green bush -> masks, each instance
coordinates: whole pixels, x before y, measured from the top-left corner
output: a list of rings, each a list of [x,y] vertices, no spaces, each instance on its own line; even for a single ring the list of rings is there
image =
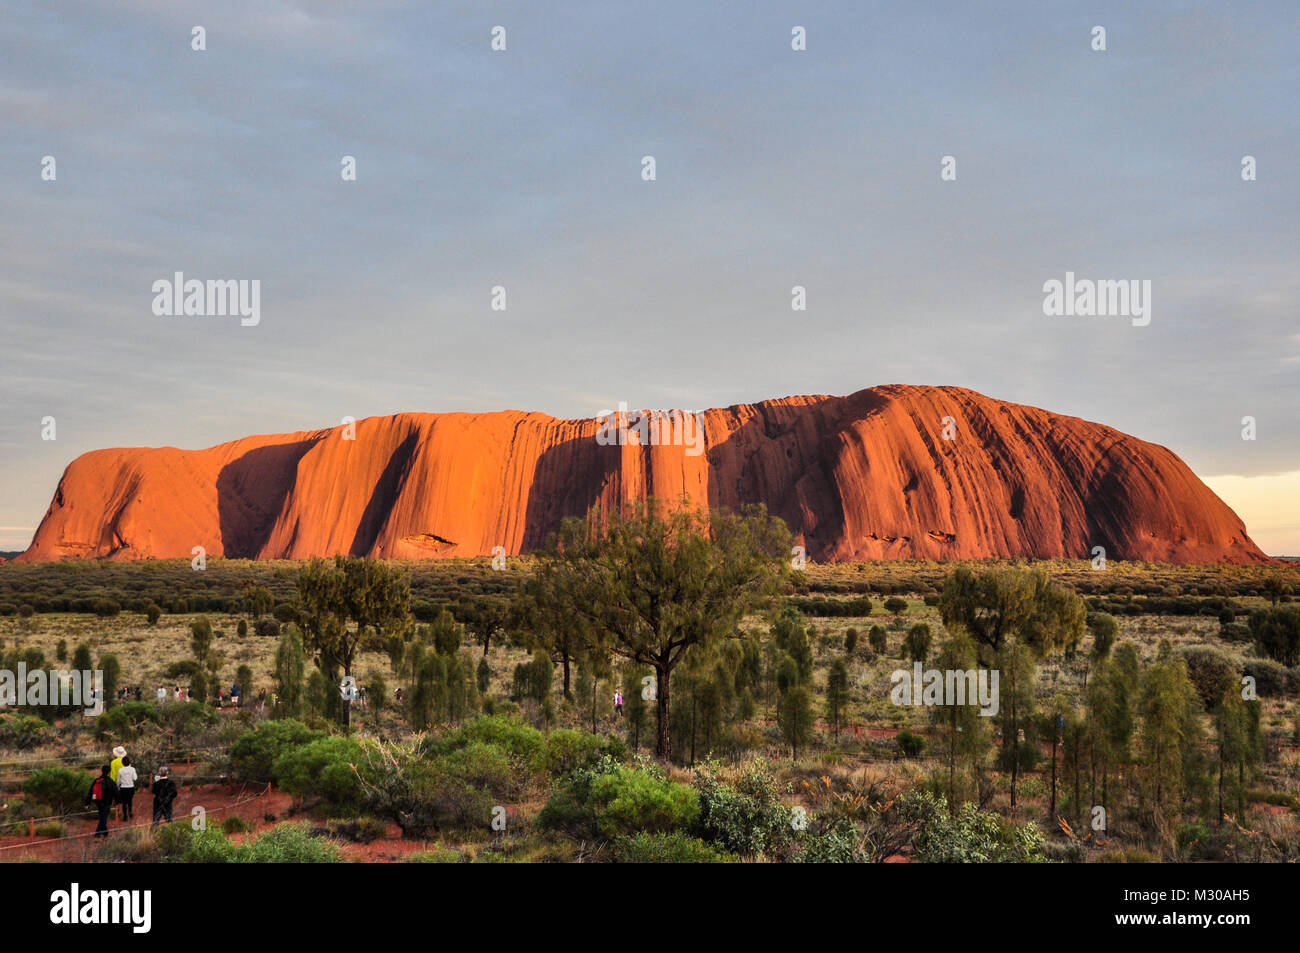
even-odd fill
[[[545,828],[567,831],[578,836],[598,836],[611,840],[641,832],[662,833],[691,827],[699,816],[699,797],[694,789],[667,780],[658,769],[650,767],[634,768],[621,765],[609,758],[602,758],[594,767],[578,769],[552,796],[539,815],[538,824]]]
[[[234,742],[230,750],[231,766],[236,775],[243,779],[270,781],[275,779],[274,769],[275,763],[282,754],[295,747],[304,745],[324,737],[324,733],[310,728],[298,721],[291,719],[266,721]]]
[[[52,839],[66,837],[67,829],[66,824],[61,821],[50,821],[35,826],[35,835],[39,838],[48,838]]]
[[[20,750],[28,750],[38,747],[51,739],[50,726],[42,719],[33,715],[15,714],[0,717],[0,746]]]
[[[1042,851],[1043,837],[1034,824],[1018,826],[994,813],[981,811],[972,803],[966,802],[951,816],[945,799],[927,793],[909,796],[905,810],[908,815],[919,821],[919,828],[913,844],[914,856],[917,861],[925,863],[1009,863],[1037,862],[1045,859]]]
[[[699,799],[699,815],[695,830],[703,840],[720,846],[724,851],[747,856],[778,851],[791,839],[790,809],[781,802],[781,789],[775,777],[765,764],[755,761],[749,763],[735,786],[720,783],[710,765],[698,773],[694,785]]]
[[[925,750],[926,744],[925,738],[913,733],[909,728],[903,728],[898,733],[895,739],[900,753],[905,757],[917,757]]]
[[[237,855],[238,862],[251,863],[337,863],[340,859],[338,846],[326,840],[311,837],[300,824],[284,823],[274,827],[248,844],[242,845]]]
[[[210,826],[198,831],[192,831],[186,840],[181,859],[187,863],[233,863],[238,862],[241,850],[239,845],[229,839],[215,827]]]
[[[245,833],[251,830],[252,826],[236,815],[231,815],[224,818],[220,826],[223,833],[228,835],[233,834]]]
[[[733,862],[734,858],[719,853],[703,841],[678,831],[667,833],[641,833],[621,838],[616,847],[616,860],[625,863],[718,863]]]
[[[592,764],[602,756],[607,755],[622,761],[626,756],[626,748],[621,739],[606,737],[572,729],[555,729],[546,736],[541,761],[541,768],[553,777],[566,777],[578,768]]]
[[[54,766],[36,770],[24,780],[22,788],[26,796],[48,806],[56,814],[76,813],[84,809],[85,798],[94,778],[88,773],[61,766]]]
[[[1221,653],[1209,647],[1197,646],[1180,649],[1176,654],[1186,660],[1188,676],[1198,694],[1205,709],[1210,712],[1217,708],[1226,689],[1238,681],[1236,668],[1228,658]]]
[[[95,727],[96,735],[100,740],[109,739],[130,741],[137,738],[146,725],[160,725],[161,717],[157,706],[153,703],[140,701],[132,701],[117,705],[107,710],[97,718]]]
[[[1286,668],[1278,662],[1261,658],[1249,658],[1243,662],[1243,674],[1255,678],[1255,690],[1259,696],[1276,698],[1288,692],[1288,673]]]
[[[498,799],[515,794],[527,779],[521,778],[510,757],[501,748],[480,742],[475,742],[465,747],[456,749],[439,756],[433,760],[435,768],[449,777],[463,782],[474,788],[489,792]]]
[[[405,863],[459,863],[465,860],[462,854],[454,850],[447,848],[436,847],[428,850],[412,852],[405,857]]]
[[[502,749],[525,765],[538,765],[545,749],[545,738],[541,732],[519,720],[503,715],[477,717],[458,730],[443,737],[433,746],[435,753],[443,753],[467,746],[476,742],[495,746]]]
[[[362,785],[354,766],[362,766],[363,758],[360,745],[352,739],[343,737],[323,737],[283,751],[275,760],[272,771],[276,784],[288,793],[301,797],[317,796],[328,810],[352,814],[360,808],[364,794]]]

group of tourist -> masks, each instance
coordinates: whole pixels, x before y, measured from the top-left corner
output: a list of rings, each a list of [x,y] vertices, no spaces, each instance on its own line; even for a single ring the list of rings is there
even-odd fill
[[[95,837],[108,836],[108,822],[115,806],[121,807],[121,819],[125,824],[134,818],[134,800],[139,774],[125,748],[119,745],[112,749],[113,758],[110,763],[101,766],[100,775],[93,780],[85,801],[98,811],[98,825],[95,831]],[[153,824],[172,821],[173,806],[179,792],[167,766],[161,766],[152,779],[153,807]]]

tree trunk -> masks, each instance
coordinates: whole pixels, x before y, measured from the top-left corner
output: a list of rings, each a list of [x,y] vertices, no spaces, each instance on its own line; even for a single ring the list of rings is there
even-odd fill
[[[669,672],[665,669],[656,668],[657,735],[656,740],[656,757],[665,762],[669,760],[671,753],[670,729],[669,688]]]
[[[566,700],[572,701],[572,697],[570,685],[570,659],[568,654],[562,654],[562,661],[563,685],[563,694]]]

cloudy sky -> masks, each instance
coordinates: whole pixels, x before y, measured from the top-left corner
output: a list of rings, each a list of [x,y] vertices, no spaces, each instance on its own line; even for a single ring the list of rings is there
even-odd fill
[[[842,394],[881,383],[951,384],[1105,423],[1172,448],[1236,508],[1266,552],[1300,554],[1300,267],[1299,21],[1294,3],[995,3],[700,2],[460,3],[120,0],[112,5],[2,1],[0,65],[0,550],[25,547],[68,461],[88,449],[120,445],[203,447],[248,434],[335,426],[344,415],[523,408],[576,418],[617,405],[700,408],[802,393]],[[261,280],[261,324],[242,328],[237,318],[155,316],[152,283],[174,274]],[[1070,270],[1082,277],[1152,281],[1152,322],[1043,315],[1043,283]],[[791,286],[806,286],[808,311],[791,312]],[[507,311],[490,310],[492,286],[507,288]],[[957,180],[940,181],[942,156],[957,158]],[[506,52],[489,48],[494,25],[506,27]],[[340,177],[342,156],[356,157],[357,181]],[[1258,181],[1241,179],[1244,155],[1256,157]],[[791,50],[793,26],[806,28],[807,51]],[[1093,26],[1106,27],[1106,52],[1091,49]],[[57,440],[41,440],[43,417],[56,417]],[[193,26],[206,28],[206,51],[191,50]],[[657,180],[642,181],[644,155],[655,156]],[[1240,439],[1246,415],[1257,419],[1257,440]],[[55,157],[57,179],[42,180],[42,157]]]

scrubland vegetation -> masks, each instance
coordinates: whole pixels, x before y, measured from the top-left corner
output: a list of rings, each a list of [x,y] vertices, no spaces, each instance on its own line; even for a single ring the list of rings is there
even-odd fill
[[[103,669],[110,707],[97,719],[57,705],[0,712],[0,846],[73,837],[91,769],[116,743],[129,747],[142,774],[187,758],[201,776],[289,798],[275,819],[227,817],[196,831],[187,823],[115,834],[90,853],[93,860],[256,862],[370,859],[363,845],[400,844],[408,862],[526,861],[785,862],[1293,861],[1300,859],[1300,569],[1294,566],[1180,567],[1113,562],[1099,572],[1084,561],[790,565],[790,539],[779,522],[753,512],[716,517],[635,515],[601,525],[570,522],[547,550],[494,571],[488,559],[404,564],[341,558],[304,564],[210,560],[202,572],[185,562],[0,564],[0,667]],[[985,716],[973,705],[897,704],[891,672],[924,669],[999,673],[997,713]],[[365,694],[349,704],[338,688],[348,674]],[[241,686],[239,707],[217,699],[234,681]],[[118,688],[138,686],[143,699],[118,698]]]

